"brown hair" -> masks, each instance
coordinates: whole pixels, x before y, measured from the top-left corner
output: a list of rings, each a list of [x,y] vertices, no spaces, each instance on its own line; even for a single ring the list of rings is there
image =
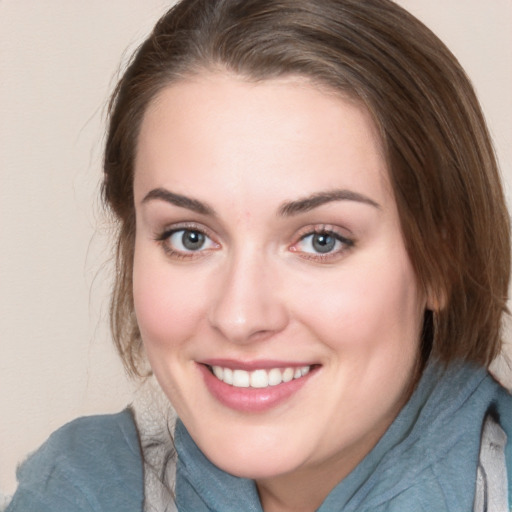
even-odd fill
[[[133,309],[132,277],[135,218],[133,195],[133,173],[138,134],[144,113],[155,95],[169,84],[205,70],[228,70],[251,80],[263,80],[286,75],[300,75],[361,100],[373,116],[382,138],[407,250],[420,282],[426,292],[437,299],[439,307],[425,316],[423,354],[431,354],[445,362],[460,358],[487,365],[501,349],[501,316],[505,312],[510,268],[509,220],[492,145],[478,101],[468,78],[454,56],[434,34],[411,15],[390,0],[183,0],[165,14],[135,55],[116,88],[110,104],[109,125],[104,162],[103,197],[119,221],[115,285],[111,306],[111,324],[114,339],[128,372],[140,375],[142,344]]]

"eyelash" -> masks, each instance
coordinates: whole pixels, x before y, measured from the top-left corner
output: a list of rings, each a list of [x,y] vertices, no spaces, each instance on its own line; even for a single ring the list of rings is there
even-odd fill
[[[220,245],[214,241],[206,229],[194,224],[181,224],[165,230],[156,236],[155,239],[162,247],[164,251],[168,256],[178,260],[189,260],[198,257],[204,256],[204,254],[208,249],[199,250],[195,251],[191,250],[187,252],[173,249],[170,243],[170,238],[177,233],[182,232],[197,233],[203,236],[218,247],[220,247]]]
[[[322,225],[311,228],[309,227],[304,229],[302,234],[299,235],[299,241],[293,244],[289,249],[293,252],[297,252],[302,258],[319,262],[328,262],[341,257],[345,253],[355,246],[355,240],[342,235],[339,232],[335,227],[327,225]],[[316,235],[325,235],[334,239],[335,243],[338,243],[342,246],[336,250],[327,252],[323,254],[318,252],[310,252],[300,251],[296,248],[299,244],[309,237],[313,237]]]
[[[304,259],[320,262],[326,262],[336,259],[349,250],[355,245],[355,241],[340,234],[336,227],[325,225],[304,228],[298,236],[298,241],[289,246],[289,250]],[[195,224],[181,224],[165,230],[156,236],[155,239],[162,247],[164,251],[169,257],[179,260],[188,260],[199,257],[203,257],[207,253],[220,247],[207,230],[202,227]],[[170,238],[174,235],[180,232],[198,233],[204,237],[216,247],[196,250],[183,251],[174,249],[170,243]],[[341,247],[334,251],[330,251],[323,254],[319,252],[308,252],[300,250],[296,247],[309,237],[313,237],[316,235],[324,235],[328,237],[332,237],[336,243],[341,244]]]

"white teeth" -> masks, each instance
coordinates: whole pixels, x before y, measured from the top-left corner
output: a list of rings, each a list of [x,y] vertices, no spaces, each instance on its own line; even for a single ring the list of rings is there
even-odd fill
[[[224,368],[223,371],[223,378],[222,380],[227,384],[233,385],[233,372],[232,370],[228,368]]]
[[[268,387],[269,380],[267,372],[264,370],[257,370],[250,373],[250,387],[257,388],[263,388]]]
[[[311,368],[310,366],[305,366],[298,368],[287,367],[283,369],[277,368],[273,368],[269,370],[260,369],[250,372],[239,369],[232,370],[232,369],[219,366],[213,366],[212,369],[214,375],[220,380],[227,384],[242,388],[265,388],[269,386],[275,386],[284,383],[290,382],[291,380],[300,378],[308,374]]]
[[[283,382],[288,382],[294,379],[294,369],[292,368],[286,368],[283,373]]]
[[[242,370],[237,369],[233,371],[233,386],[236,387],[249,387],[250,385],[250,375],[248,371]]]
[[[268,373],[268,383],[270,386],[274,386],[282,383],[282,375],[281,371],[277,368],[272,368]]]

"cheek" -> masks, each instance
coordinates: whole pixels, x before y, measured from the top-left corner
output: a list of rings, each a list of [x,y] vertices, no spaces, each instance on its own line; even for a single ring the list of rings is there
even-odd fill
[[[312,287],[308,285],[302,296],[307,298],[302,307],[304,321],[313,327],[323,340],[335,350],[348,350],[367,355],[373,351],[390,350],[398,353],[406,347],[410,350],[416,350],[423,317],[424,304],[420,297],[412,269],[406,257],[396,257],[392,265],[381,265],[370,262],[353,267],[347,266],[339,275],[325,281],[322,286]]]
[[[202,307],[201,302],[201,295],[197,293],[198,287],[196,282],[193,287],[185,272],[171,272],[168,264],[163,258],[145,257],[144,250],[136,248],[134,262],[133,285],[134,306],[138,324],[145,345],[148,350],[164,348],[170,345],[176,346],[183,340],[189,337],[197,325]]]

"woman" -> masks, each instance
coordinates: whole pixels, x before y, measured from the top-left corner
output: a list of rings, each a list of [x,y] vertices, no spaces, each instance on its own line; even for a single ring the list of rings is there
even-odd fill
[[[512,399],[484,370],[501,349],[500,324],[506,305],[510,263],[509,224],[496,164],[483,117],[469,82],[453,56],[428,29],[396,5],[385,0],[184,0],[166,14],[137,52],[113,95],[104,164],[104,199],[119,221],[117,272],[111,315],[114,338],[127,369],[134,375],[153,373],[177,415],[156,426],[139,407],[118,415],[80,419],[57,432],[19,471],[20,485],[9,510],[141,510],[186,510],[253,511],[507,510],[510,490]]]

